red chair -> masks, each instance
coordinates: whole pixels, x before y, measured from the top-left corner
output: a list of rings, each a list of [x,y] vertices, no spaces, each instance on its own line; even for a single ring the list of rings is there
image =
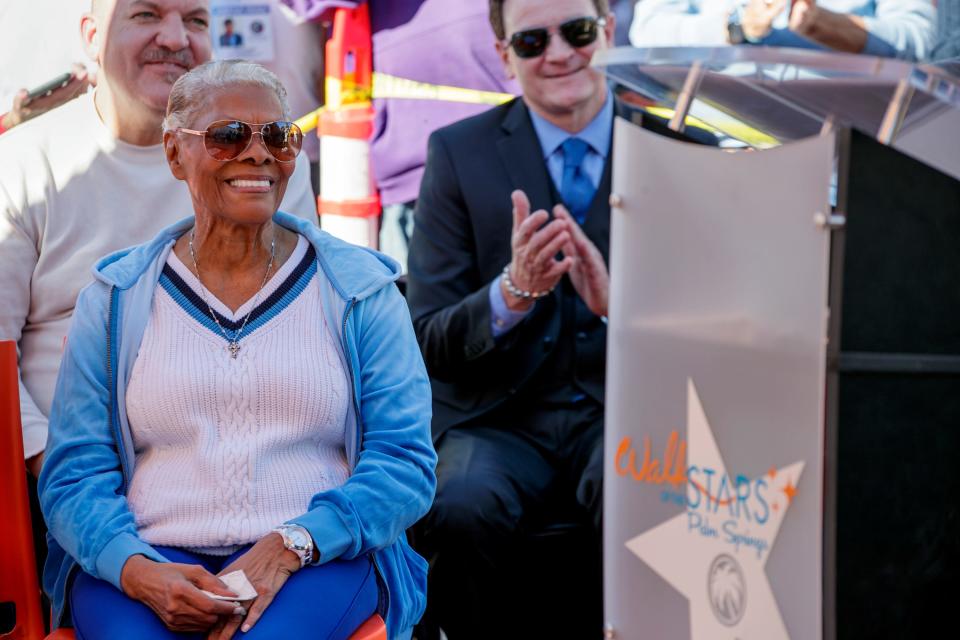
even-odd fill
[[[350,640],[387,640],[387,626],[383,623],[383,619],[376,613],[370,617],[350,636]],[[46,637],[46,640],[77,640],[73,634],[73,629],[58,629]]]
[[[374,614],[350,636],[350,640],[387,640],[387,634],[385,624],[383,620],[378,614]]]
[[[383,619],[377,614],[376,613],[351,635],[349,640],[387,640],[386,628]],[[46,637],[46,640],[75,640],[74,632],[69,629],[60,629]]]
[[[0,341],[0,603],[13,603],[15,610],[14,628],[5,634],[0,630],[4,640],[43,640],[45,631],[40,605],[40,590],[35,569],[33,539],[22,446],[16,344],[11,341]],[[351,635],[350,640],[387,640],[385,623],[379,615],[375,614]],[[59,629],[46,636],[46,640],[75,640],[74,632],[70,629]]]
[[[45,636],[40,601],[40,591],[36,571],[27,483],[24,465],[19,403],[16,343],[3,340],[0,344],[0,430],[0,603],[12,603],[14,607],[14,626],[4,638],[40,640]]]
[[[387,628],[380,616],[375,613],[365,622],[350,636],[350,640],[387,640]],[[73,629],[58,629],[48,636],[46,640],[75,640],[73,633]]]

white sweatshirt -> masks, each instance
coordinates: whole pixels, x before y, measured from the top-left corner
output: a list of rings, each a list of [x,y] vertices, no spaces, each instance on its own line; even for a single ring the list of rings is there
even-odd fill
[[[0,136],[0,340],[16,340],[19,350],[21,411],[26,458],[44,450],[47,436],[47,420],[71,315],[80,289],[92,280],[91,268],[97,259],[111,252],[149,240],[163,227],[194,213],[187,185],[172,177],[161,145],[140,147],[116,140],[98,117],[91,92]],[[305,156],[299,157],[280,209],[316,222],[315,201],[310,186],[309,167]]]

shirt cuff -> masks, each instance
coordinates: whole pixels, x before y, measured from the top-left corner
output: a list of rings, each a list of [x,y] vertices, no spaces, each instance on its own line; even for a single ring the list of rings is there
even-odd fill
[[[491,308],[491,329],[494,339],[498,338],[509,331],[523,320],[533,307],[525,311],[514,311],[509,309],[503,295],[501,287],[501,282],[502,274],[493,281],[490,287],[489,294],[489,300]]]
[[[101,551],[94,562],[98,577],[109,582],[122,592],[122,588],[120,580],[123,568],[127,560],[134,555],[142,555],[157,562],[165,562],[169,561],[151,546],[136,536],[130,533],[120,533],[111,540]]]
[[[784,28],[774,28],[764,37],[754,44],[765,46],[771,46],[793,48],[810,49],[824,51],[830,51],[829,48],[817,42],[799,35],[788,29]]]
[[[870,55],[878,57],[885,57],[894,58],[898,57],[898,53],[897,49],[885,40],[868,31],[867,34],[867,40],[861,53],[866,55]]]
[[[46,424],[35,424],[33,425],[25,425],[22,435],[23,439],[24,460],[29,459],[44,451],[46,445],[48,433],[48,429]]]
[[[325,505],[320,505],[303,515],[287,521],[286,524],[293,524],[301,526],[307,530],[314,542],[314,548],[317,553],[317,561],[309,564],[322,564],[338,558],[353,546],[353,539],[339,516],[333,508]]]

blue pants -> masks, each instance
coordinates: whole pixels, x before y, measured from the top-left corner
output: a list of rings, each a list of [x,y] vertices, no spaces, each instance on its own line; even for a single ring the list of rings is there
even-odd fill
[[[254,627],[246,635],[238,630],[234,638],[258,639],[306,637],[331,640],[346,638],[376,611],[378,600],[378,589],[375,571],[371,562],[366,556],[352,560],[334,561],[322,565],[304,567],[289,578]],[[103,640],[134,637],[144,640],[203,639],[206,634],[176,633],[167,629],[157,615],[143,603],[128,597],[112,585],[80,571],[70,592],[70,609],[78,640]],[[227,557],[207,556],[169,547],[157,547],[158,552],[172,562],[201,565],[215,574],[245,552],[249,546]]]

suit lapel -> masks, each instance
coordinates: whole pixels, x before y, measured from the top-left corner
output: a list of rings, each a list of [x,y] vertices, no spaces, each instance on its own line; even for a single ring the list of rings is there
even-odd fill
[[[523,189],[531,203],[531,212],[540,209],[551,210],[556,201],[551,195],[551,182],[543,157],[542,148],[537,137],[525,105],[519,97],[508,112],[501,125],[503,134],[497,142],[498,152],[510,178],[514,189]]]
[[[609,258],[610,209],[609,198],[611,191],[612,169],[612,159],[613,155],[612,148],[606,159],[602,176],[590,209],[587,214],[582,228],[586,234],[602,253],[605,259]]]
[[[509,110],[501,123],[502,135],[497,142],[498,152],[510,178],[513,189],[523,189],[531,203],[531,212],[542,208],[551,213],[554,204],[562,202],[547,170],[540,143],[532,124],[526,105],[519,97]],[[607,259],[609,252],[610,209],[609,196],[611,191],[612,159],[612,146],[605,163],[602,178],[584,224],[583,229]],[[512,220],[508,220],[508,225],[512,226]]]

